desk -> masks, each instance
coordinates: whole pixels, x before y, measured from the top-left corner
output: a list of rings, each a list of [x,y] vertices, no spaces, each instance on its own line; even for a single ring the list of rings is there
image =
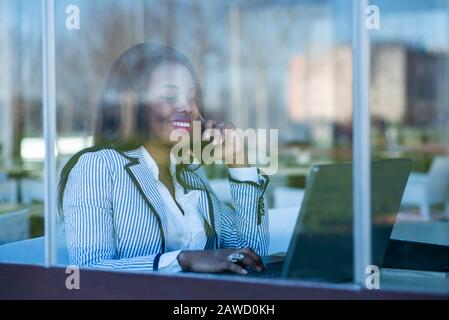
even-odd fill
[[[382,289],[393,290],[407,291],[440,293],[445,294],[449,294],[449,273],[431,272],[410,270],[392,269],[385,268],[381,270],[380,285]]]
[[[12,265],[0,264],[0,299],[139,299],[224,300],[250,299],[271,300],[283,299],[287,300],[308,299],[449,299],[449,293],[407,292],[396,290],[366,290],[354,285],[336,285],[312,282],[285,280],[238,279],[230,276],[178,275],[166,275],[144,274],[87,270],[80,270],[80,290],[67,290],[65,286],[66,277],[65,268],[47,268],[36,266]]]

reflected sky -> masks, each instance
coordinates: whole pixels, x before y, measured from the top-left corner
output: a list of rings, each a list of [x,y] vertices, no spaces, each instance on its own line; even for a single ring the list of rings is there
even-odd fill
[[[440,49],[448,45],[449,37],[449,0],[371,0],[370,3],[379,6],[381,13],[381,30],[372,33],[373,41],[401,41],[415,47],[432,48]],[[262,10],[267,9],[276,10],[283,7],[308,7],[313,6],[326,8],[327,18],[334,22],[333,34],[331,38],[333,43],[348,43],[351,38],[351,6],[352,0],[247,0],[215,1],[196,1],[203,7],[203,11],[217,11],[222,13],[233,4],[239,6],[244,10]],[[84,11],[101,9],[97,16],[106,15],[113,10],[112,5],[115,9],[138,13],[137,8],[141,2],[150,9],[161,10],[155,7],[161,7],[160,2],[149,0],[136,1],[120,0],[57,0],[56,5],[56,12],[57,26],[63,26],[65,15],[64,10],[67,5],[75,4],[80,7],[82,20]],[[12,21],[13,30],[25,36],[36,37],[36,32],[40,32],[40,1],[31,1],[16,0],[9,1],[14,13]],[[190,0],[178,0],[172,3],[181,9],[195,2]],[[146,24],[151,24],[151,21],[146,21]]]

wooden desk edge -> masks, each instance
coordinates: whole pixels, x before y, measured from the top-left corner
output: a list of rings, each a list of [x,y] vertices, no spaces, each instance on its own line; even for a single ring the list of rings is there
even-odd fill
[[[6,264],[0,264],[0,299],[121,299],[176,300],[285,300],[312,299],[348,299],[352,300],[367,299],[449,299],[449,294],[418,293],[380,290],[370,290],[362,289],[354,285],[337,285],[297,281],[279,280],[240,279],[231,277],[224,277],[197,275],[190,276],[182,275],[173,276],[168,275],[102,271],[80,269],[80,290],[68,290],[65,285],[68,276],[65,272],[65,268],[59,267],[46,268],[41,266]]]

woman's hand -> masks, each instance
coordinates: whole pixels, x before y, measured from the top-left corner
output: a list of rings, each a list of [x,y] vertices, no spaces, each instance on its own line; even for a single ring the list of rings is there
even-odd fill
[[[248,167],[248,160],[243,133],[242,131],[236,131],[235,127],[232,123],[220,122],[213,120],[206,120],[204,127],[204,138],[209,139],[214,136],[213,145],[223,145],[223,151],[221,155],[221,160],[225,160],[225,163],[231,168]]]
[[[249,272],[245,269],[248,267],[252,268],[255,272],[262,272],[264,269],[263,261],[259,255],[249,248],[245,248],[243,249],[222,249],[214,250],[192,251],[181,251],[177,259],[183,271],[196,272],[218,273],[223,272],[233,272],[238,274],[245,275]],[[244,255],[244,258],[238,264],[229,261],[228,256],[234,253],[240,253]]]

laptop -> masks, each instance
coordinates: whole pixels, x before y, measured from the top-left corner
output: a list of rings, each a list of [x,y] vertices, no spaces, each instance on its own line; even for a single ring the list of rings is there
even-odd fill
[[[278,261],[266,264],[267,270],[262,273],[250,273],[254,277],[271,277],[296,278],[330,282],[349,282],[353,280],[353,174],[353,163],[348,163],[335,164],[313,165],[307,183],[304,197],[293,235],[291,239],[285,261],[281,262],[278,257],[268,257]],[[371,162],[372,242],[372,264],[380,267],[382,263],[412,165],[411,159],[398,158],[375,161]]]

